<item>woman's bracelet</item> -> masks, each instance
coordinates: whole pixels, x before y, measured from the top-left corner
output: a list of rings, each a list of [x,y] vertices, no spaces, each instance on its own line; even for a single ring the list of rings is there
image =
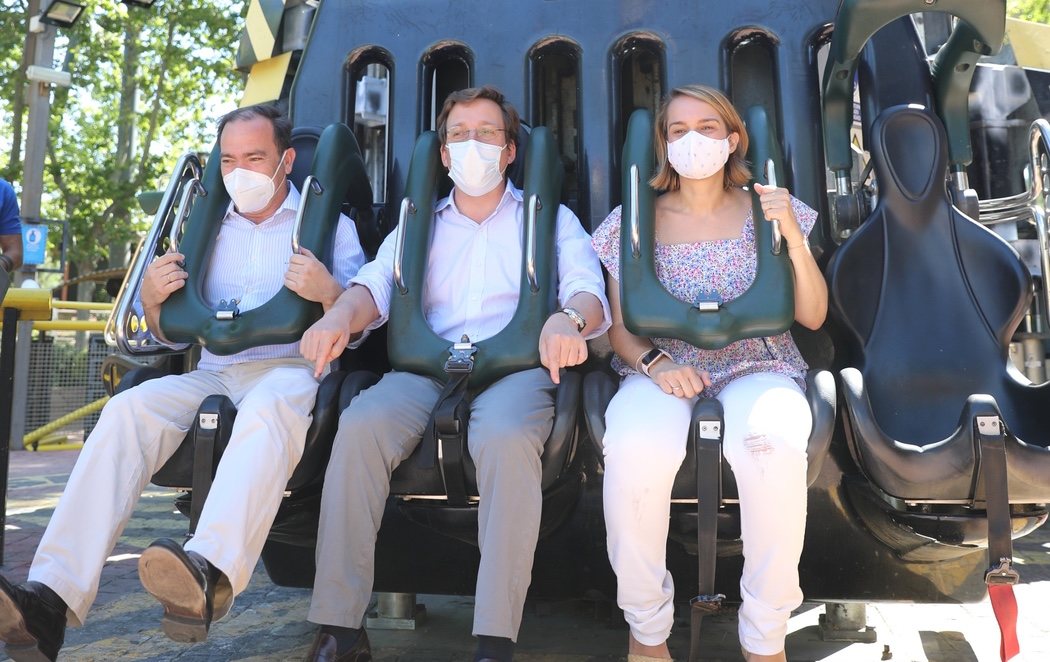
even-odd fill
[[[809,247],[808,240],[804,239],[802,243],[794,246],[788,245],[788,249],[789,251],[794,249],[807,248]]]

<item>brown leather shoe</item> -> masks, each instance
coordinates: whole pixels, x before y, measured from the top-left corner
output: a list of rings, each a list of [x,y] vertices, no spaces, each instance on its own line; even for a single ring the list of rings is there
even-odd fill
[[[185,550],[175,541],[168,539],[159,539],[151,544],[140,557],[138,566],[140,580],[144,588],[161,603],[164,609],[162,628],[165,634],[174,641],[192,643],[205,641],[214,616],[223,617],[232,602],[232,591],[223,591],[216,587],[229,587],[229,582],[212,564],[199,554]],[[222,593],[218,608],[216,596],[218,589]]]
[[[339,651],[335,637],[319,629],[304,662],[371,662],[372,658],[369,641],[366,633],[363,629],[354,644],[349,650]]]
[[[0,575],[0,639],[6,644],[5,651],[9,657],[17,662],[54,662],[63,643],[66,624],[66,605],[48,586],[32,581],[16,587]]]

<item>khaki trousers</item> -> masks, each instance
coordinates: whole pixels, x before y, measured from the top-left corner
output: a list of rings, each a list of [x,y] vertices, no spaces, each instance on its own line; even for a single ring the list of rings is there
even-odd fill
[[[74,625],[82,624],[96,596],[102,567],[131,515],[141,493],[153,475],[177,449],[192,424],[200,403],[210,394],[226,394],[239,408],[230,443],[221,460],[194,538],[185,546],[207,558],[229,578],[235,594],[245,590],[290,477],[301,456],[318,386],[309,364],[301,359],[274,359],[234,365],[218,371],[198,370],[151,380],[115,396],[106,405],[97,424],[88,438],[36,552],[28,578],[49,585],[67,603]]]
[[[373,588],[375,544],[389,493],[390,474],[418,445],[442,385],[430,378],[394,371],[355,398],[342,415],[324,485],[316,559],[317,567],[309,620],[321,624],[360,628]],[[532,369],[501,378],[472,400],[467,445],[478,471],[480,565],[477,582],[473,634],[517,638],[529,583],[541,512],[541,453],[552,426],[555,388],[546,370]]]

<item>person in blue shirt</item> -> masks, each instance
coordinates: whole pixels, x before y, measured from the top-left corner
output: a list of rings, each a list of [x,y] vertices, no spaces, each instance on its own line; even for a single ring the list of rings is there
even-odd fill
[[[0,177],[0,269],[7,272],[12,272],[22,264],[22,247],[21,226],[16,195],[11,185],[5,180]]]

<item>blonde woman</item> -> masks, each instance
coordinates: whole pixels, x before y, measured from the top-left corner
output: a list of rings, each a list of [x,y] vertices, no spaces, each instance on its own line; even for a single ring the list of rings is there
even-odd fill
[[[720,350],[704,350],[677,339],[638,337],[624,327],[619,288],[620,209],[616,208],[596,231],[592,243],[610,275],[608,289],[614,323],[608,333],[616,356],[612,365],[624,378],[606,413],[604,502],[610,560],[618,579],[618,602],[630,627],[629,658],[633,662],[671,658],[666,643],[673,621],[673,583],[665,559],[672,484],[684,458],[691,410],[699,394],[719,398],[725,411],[724,455],[732,468],[739,489],[744,565],[740,586],[743,603],[739,613],[739,638],[747,660],[785,660],[784,647],[788,617],[803,599],[797,576],[806,518],[806,448],[812,420],[803,389],[807,366],[789,334],[740,340]],[[706,86],[691,85],[674,89],[660,107],[655,123],[658,172],[651,183],[661,193],[655,203],[656,263],[660,282],[677,298],[690,302],[713,293],[726,302],[744,293],[753,281],[757,264],[751,195],[744,189],[750,178],[744,158],[749,142],[741,117],[722,93]],[[809,249],[806,239],[816,220],[816,212],[791,196],[786,189],[755,184],[766,220],[778,219],[795,275],[795,320],[810,329],[820,328],[826,315],[828,291]]]

